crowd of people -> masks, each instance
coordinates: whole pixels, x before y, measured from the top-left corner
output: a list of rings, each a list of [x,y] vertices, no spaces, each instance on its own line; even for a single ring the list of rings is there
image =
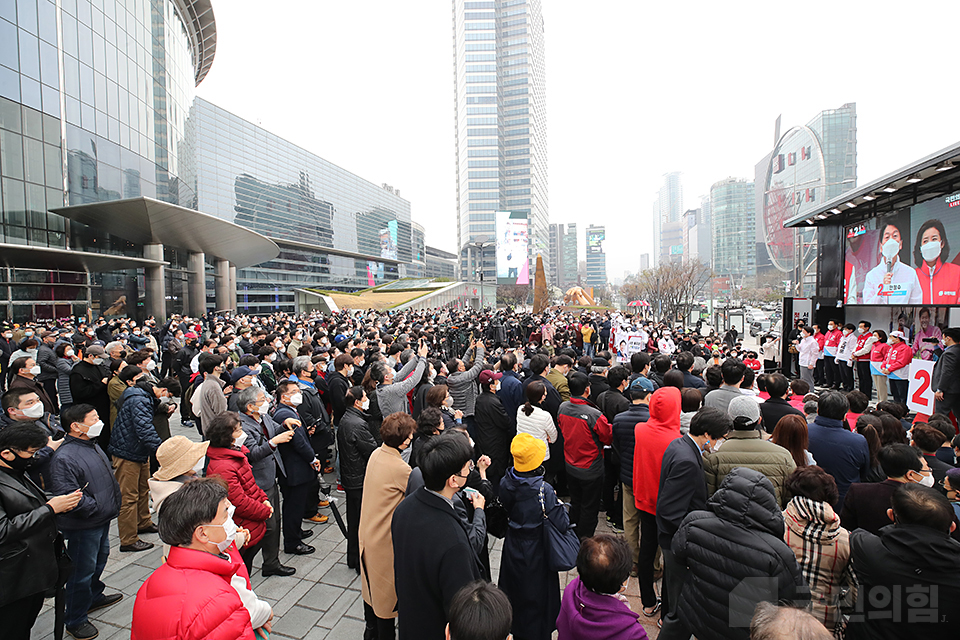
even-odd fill
[[[346,564],[361,577],[366,639],[545,640],[644,639],[643,620],[664,638],[808,638],[948,638],[957,625],[950,612],[960,601],[960,440],[950,416],[957,396],[960,329],[947,329],[934,351],[937,412],[911,423],[897,385],[875,405],[858,365],[859,390],[853,388],[854,359],[877,348],[869,323],[827,327],[841,335],[834,354],[811,360],[817,333],[800,325],[798,379],[772,371],[730,331],[720,337],[611,313],[436,310],[426,311],[151,319],[66,320],[3,326],[0,332],[0,617],[6,638],[28,638],[45,598],[55,595],[57,617],[76,640],[99,635],[88,614],[122,600],[103,583],[112,523],[117,520],[121,553],[142,553],[163,542],[158,566],[137,592],[131,625],[135,639],[267,638],[274,612],[249,581],[257,558],[262,576],[293,576],[283,557],[315,553],[302,522],[328,523],[335,488],[345,496]],[[629,354],[616,345],[625,326],[648,337],[642,348]],[[629,577],[637,577],[641,604],[635,612],[622,594]],[[171,419],[196,435],[172,435]],[[492,537],[504,540],[496,567]],[[577,570],[561,591],[561,575]]]

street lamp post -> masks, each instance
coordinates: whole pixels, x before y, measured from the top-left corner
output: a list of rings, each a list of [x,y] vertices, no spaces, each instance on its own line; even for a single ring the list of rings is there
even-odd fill
[[[474,247],[478,249],[479,255],[479,264],[474,271],[474,276],[478,277],[480,293],[481,309],[484,305],[484,289],[483,256],[483,250],[488,247],[495,245],[495,241],[490,240],[487,235],[479,235],[471,242],[467,243],[466,248]]]

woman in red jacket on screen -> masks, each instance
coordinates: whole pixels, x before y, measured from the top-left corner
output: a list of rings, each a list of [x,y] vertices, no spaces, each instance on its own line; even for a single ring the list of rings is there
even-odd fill
[[[935,218],[924,222],[917,233],[913,259],[918,266],[916,270],[923,294],[923,304],[933,304],[956,305],[960,296],[960,266],[947,261],[949,254],[949,245],[942,222]]]
[[[210,443],[207,453],[207,477],[221,477],[227,484],[229,501],[237,508],[234,517],[238,526],[250,531],[250,539],[241,552],[247,571],[251,571],[252,561],[259,551],[266,531],[266,522],[273,513],[273,508],[263,490],[256,484],[251,465],[246,456],[248,449],[242,445],[246,435],[242,429],[238,414],[234,412],[226,412],[217,416],[206,430],[207,439]]]

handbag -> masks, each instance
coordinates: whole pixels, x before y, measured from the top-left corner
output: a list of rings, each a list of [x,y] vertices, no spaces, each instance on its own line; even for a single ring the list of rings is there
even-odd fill
[[[509,527],[508,522],[509,518],[506,510],[498,497],[494,497],[493,501],[485,507],[485,516],[487,528],[487,533],[497,538],[504,538]]]
[[[539,494],[540,503],[543,516],[543,539],[546,555],[546,563],[549,571],[568,571],[575,568],[580,546],[580,541],[574,531],[569,528],[565,532],[561,532],[553,521],[549,519],[545,509],[544,496],[544,483],[541,483]]]

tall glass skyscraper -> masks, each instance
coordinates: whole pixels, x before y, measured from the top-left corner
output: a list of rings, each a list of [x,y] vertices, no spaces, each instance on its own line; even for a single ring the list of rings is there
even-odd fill
[[[720,278],[729,278],[732,285],[738,287],[754,287],[756,280],[756,263],[754,182],[742,179],[728,178],[712,185],[710,192],[710,200],[712,220],[712,264],[714,273]]]
[[[461,277],[468,280],[474,277],[465,263],[470,250],[475,256],[479,249],[467,247],[483,235],[491,239],[496,235],[495,211],[504,210],[528,213],[530,246],[530,273],[534,273],[537,254],[542,255],[549,273],[549,226],[544,28],[540,0],[501,0],[475,1],[453,0],[454,60],[458,216],[457,221],[458,247],[461,253]],[[497,277],[494,247],[484,248],[482,263],[485,280]]]
[[[682,261],[682,231],[680,224],[683,212],[683,191],[679,172],[671,172],[663,175],[663,183],[653,204],[654,228],[654,263],[658,264],[663,262]]]

